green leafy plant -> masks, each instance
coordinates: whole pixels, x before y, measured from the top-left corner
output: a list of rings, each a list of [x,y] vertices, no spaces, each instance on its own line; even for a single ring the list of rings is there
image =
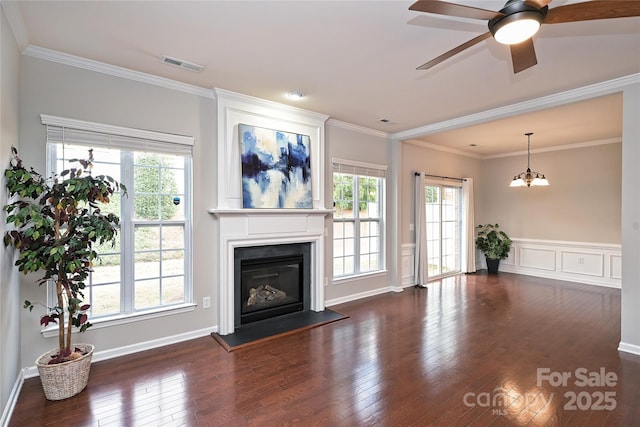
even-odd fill
[[[47,313],[41,317],[40,324],[46,326],[51,323],[58,324],[59,352],[48,364],[60,363],[77,357],[71,346],[71,334],[74,326],[82,333],[91,326],[87,312],[91,305],[83,303],[83,292],[97,254],[92,245],[114,242],[119,225],[119,217],[112,213],[102,214],[99,205],[109,203],[111,195],[119,189],[126,195],[126,188],[108,175],[91,176],[93,155],[90,149],[88,159],[75,159],[70,161],[78,165],[46,179],[32,168],[26,169],[13,146],[10,168],[4,170],[10,203],[3,207],[7,214],[6,223],[14,226],[4,235],[4,245],[17,248],[19,256],[15,264],[23,274],[42,271],[44,275],[36,282],[40,285],[50,282],[55,283],[56,301],[54,307],[47,307]],[[32,311],[35,304],[26,300],[23,307]]]
[[[500,230],[498,224],[477,225],[477,232],[476,245],[485,255],[489,259],[503,259],[507,258],[511,247],[512,241],[505,232]]]

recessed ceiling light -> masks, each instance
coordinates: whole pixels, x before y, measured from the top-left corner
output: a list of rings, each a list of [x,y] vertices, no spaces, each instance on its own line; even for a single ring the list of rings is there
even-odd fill
[[[288,99],[295,100],[300,100],[304,98],[304,94],[302,92],[298,91],[291,91],[286,94],[286,95]]]

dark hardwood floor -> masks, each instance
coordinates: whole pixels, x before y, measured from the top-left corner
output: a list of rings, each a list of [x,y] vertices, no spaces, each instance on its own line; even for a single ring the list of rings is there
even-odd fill
[[[351,317],[337,322],[227,353],[216,341],[208,337],[93,364],[87,389],[73,398],[57,402],[46,401],[37,378],[26,380],[9,425],[13,426],[65,425],[90,426],[229,425],[233,426],[322,425],[338,426],[517,425],[552,426],[640,426],[640,357],[617,352],[620,335],[620,290],[502,273],[494,278],[481,273],[454,277],[431,284],[428,290],[409,288],[403,292],[382,295],[331,307]],[[571,375],[564,385],[555,381],[564,373]]]

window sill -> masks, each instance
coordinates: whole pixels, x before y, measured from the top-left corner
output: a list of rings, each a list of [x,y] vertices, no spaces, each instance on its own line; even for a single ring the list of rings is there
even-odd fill
[[[388,272],[387,270],[377,270],[379,271],[357,274],[355,275],[345,276],[333,279],[332,284],[339,285],[347,283],[371,278],[376,277],[386,276]]]
[[[158,308],[142,312],[138,312],[126,315],[118,315],[101,318],[94,321],[90,320],[93,325],[89,330],[101,329],[119,325],[128,324],[133,322],[149,320],[150,319],[194,311],[197,305],[193,303],[185,303],[181,304],[166,307]],[[58,337],[58,325],[52,325],[40,331],[44,338]],[[74,328],[73,333],[78,333],[77,328]]]

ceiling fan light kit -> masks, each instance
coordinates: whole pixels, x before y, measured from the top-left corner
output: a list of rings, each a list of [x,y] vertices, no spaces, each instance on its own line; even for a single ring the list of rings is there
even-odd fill
[[[547,13],[548,7],[546,6],[539,9],[528,4],[520,0],[510,0],[500,12],[500,14],[492,19],[488,23],[488,27],[495,40],[502,44],[511,45],[520,43],[532,37],[539,29]]]
[[[509,186],[513,187],[549,186],[549,182],[546,178],[544,174],[530,170],[530,136],[534,133],[530,132],[526,133],[528,146],[527,147],[527,167],[526,171],[522,172],[514,177]]]
[[[537,32],[543,23],[552,24],[640,16],[640,0],[594,0],[586,2],[568,4],[549,9],[548,4],[553,0],[509,0],[501,10],[495,11],[438,0],[419,0],[408,8],[415,11],[487,21],[489,31],[476,37],[420,66],[417,70],[426,70],[438,64],[492,36],[499,43],[510,45],[510,50],[514,73],[518,73],[537,64],[536,54],[531,37]]]

